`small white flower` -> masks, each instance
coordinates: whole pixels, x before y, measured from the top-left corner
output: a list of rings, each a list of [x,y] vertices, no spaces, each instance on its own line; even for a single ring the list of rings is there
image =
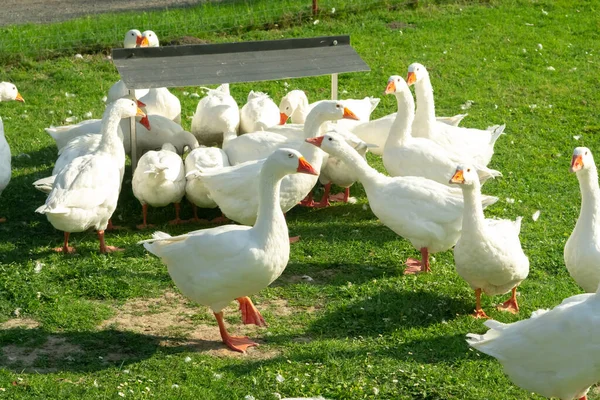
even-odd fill
[[[512,198],[506,198],[506,202],[510,204],[512,204],[516,201]]]
[[[528,108],[532,109],[532,110],[537,108],[537,104],[532,104],[528,106],[530,107]]]
[[[280,383],[284,382],[285,380],[285,379],[281,374],[277,374],[276,377],[276,381]],[[312,281],[312,278],[311,279]]]
[[[191,94],[189,92],[185,91],[182,93],[184,96],[188,96]]]
[[[36,273],[40,273],[41,272],[43,267],[45,264],[39,261],[36,261],[35,264],[34,272]]]
[[[320,22],[318,19],[314,21],[313,24],[314,25],[320,24],[318,23]]]
[[[524,47],[522,50],[523,53],[527,53],[527,51]]]
[[[21,308],[16,308],[13,313],[16,317],[19,317],[21,313]]]
[[[67,117],[65,120],[65,122],[70,123],[77,121],[78,118],[75,116],[70,116],[72,117]]]
[[[72,115],[72,111],[71,110],[67,110],[67,114]]]
[[[546,69],[549,71],[555,71],[555,68],[552,66],[548,66]]]
[[[541,11],[543,15],[548,15],[549,13],[543,9]]]
[[[280,394],[276,392],[272,393],[272,394],[276,399],[281,400],[282,398],[281,394]]]
[[[286,81],[285,83],[284,81],[284,87],[286,87],[286,89],[289,85],[290,84]]]
[[[75,57],[74,55],[75,59],[83,59],[83,56],[82,55],[78,53],[77,55],[76,53]]]
[[[538,42],[537,47],[540,51],[541,49],[542,51],[543,47],[541,43],[539,43]]]
[[[347,94],[348,92],[348,91],[344,89],[344,90],[341,91],[342,94]]]
[[[460,106],[460,107],[462,110],[466,110],[470,108],[474,103],[475,102],[471,100],[467,100],[465,103]]]
[[[533,221],[537,221],[540,215],[540,210],[537,210],[532,216]]]
[[[106,60],[112,60],[112,56],[111,55],[107,55],[106,58]]]
[[[367,209],[368,211],[368,207],[367,204],[363,204],[362,209],[366,211]]]
[[[374,395],[378,395],[380,391],[379,390],[377,387],[374,387],[372,388]]]
[[[84,116],[86,118],[91,118],[93,115],[94,114],[90,111],[89,111],[85,113]]]
[[[526,26],[534,26],[534,24],[530,23],[525,23]]]
[[[184,360],[184,362],[188,363],[192,361],[191,357],[187,356]]]
[[[581,138],[581,135],[577,135],[573,136],[573,139],[578,140]]]
[[[246,395],[244,398],[244,400],[255,400],[255,397],[251,395]]]
[[[68,98],[76,97],[76,95],[71,93],[65,92],[65,96]]]
[[[570,69],[569,72],[575,72],[577,69],[577,67],[574,67]]]
[[[107,100],[107,96],[103,96],[101,100],[103,101],[101,102],[106,102]]]
[[[121,397],[125,397],[125,393],[121,392],[118,392],[118,395]]]
[[[197,93],[191,93],[190,96],[190,98],[200,98],[200,95]]]
[[[93,385],[95,387],[99,387],[99,383],[98,385],[97,380],[94,380]]]
[[[172,384],[171,387],[172,388],[176,389],[180,387],[179,386],[178,384]]]
[[[334,14],[336,11],[335,7],[331,9],[331,14]]]
[[[126,369],[122,371],[124,372],[122,373],[129,374],[130,372],[130,370]]]
[[[54,112],[55,111],[51,110],[48,112],[50,115],[54,114]]]
[[[36,294],[36,298],[39,299],[41,298],[42,293],[41,292],[37,292]]]
[[[214,379],[219,380],[222,378],[222,374],[214,373],[213,375]]]

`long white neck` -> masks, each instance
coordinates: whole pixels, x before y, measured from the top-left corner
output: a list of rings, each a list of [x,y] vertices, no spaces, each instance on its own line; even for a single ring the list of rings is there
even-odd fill
[[[408,92],[398,92],[394,93],[397,100],[398,111],[391,127],[385,146],[389,144],[402,144],[411,139],[411,127],[415,117],[414,104],[414,100],[410,91]]]
[[[118,128],[121,120],[121,116],[115,108],[110,107],[105,110],[103,115],[100,132],[102,137],[98,147],[97,152],[103,152],[114,153],[115,149],[123,148],[123,143],[118,134]]]
[[[464,201],[462,232],[471,235],[482,236],[484,232],[485,220],[481,198],[481,187],[479,182],[474,182],[473,186],[461,185]]]
[[[299,105],[298,105],[291,115],[292,123],[299,124],[304,124],[307,116],[309,112],[309,105],[308,100],[306,96],[301,96]]]
[[[287,241],[288,234],[287,225],[280,204],[280,188],[283,177],[281,173],[277,173],[269,164],[265,163],[260,173],[258,211],[256,222],[252,229],[256,231],[259,238],[263,239],[265,244],[282,237],[283,234]]]
[[[415,84],[415,90],[417,101],[416,118],[420,121],[425,121],[429,124],[433,124],[435,121],[435,105],[434,101],[433,88],[428,74],[427,74]]]
[[[598,175],[596,167],[592,166],[577,173],[577,177],[579,181],[582,200],[580,214],[575,228],[580,228],[590,232],[595,236],[600,217],[600,190],[598,182]]]

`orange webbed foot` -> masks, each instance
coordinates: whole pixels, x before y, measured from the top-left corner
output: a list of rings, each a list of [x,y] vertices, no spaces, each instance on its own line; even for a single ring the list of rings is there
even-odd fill
[[[223,339],[224,344],[230,349],[238,352],[245,353],[248,347],[259,346],[259,344],[251,340],[247,337],[239,337],[229,336]]]
[[[489,319],[490,317],[481,309],[477,310],[477,308],[474,313],[470,315],[476,319]]]
[[[74,254],[76,251],[74,247],[68,246],[64,247],[64,246],[62,247],[58,247],[53,249],[53,251],[60,253],[67,254]]]
[[[514,302],[512,298],[503,303],[498,305],[497,308],[500,311],[508,312],[513,314],[517,314],[519,312],[519,308],[517,303],[515,300]]]
[[[245,324],[253,324],[259,326],[265,326],[267,325],[264,319],[258,310],[253,304],[250,298],[246,297],[243,297],[236,299],[239,303],[239,308],[242,314],[242,322]]]

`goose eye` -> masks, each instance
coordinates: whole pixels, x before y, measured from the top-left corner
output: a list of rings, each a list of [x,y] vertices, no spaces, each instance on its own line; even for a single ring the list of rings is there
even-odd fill
[[[290,107],[288,106],[287,105],[285,109],[288,110],[289,110]]]
[[[467,172],[471,172],[471,171],[470,167],[468,170],[467,168]]]
[[[288,158],[293,158],[293,154],[292,153],[288,153]]]
[[[340,105],[338,104],[337,103],[336,108],[340,108]]]
[[[589,153],[586,151],[585,154],[586,155]]]
[[[328,139],[329,141],[333,141],[333,138],[329,137]]]

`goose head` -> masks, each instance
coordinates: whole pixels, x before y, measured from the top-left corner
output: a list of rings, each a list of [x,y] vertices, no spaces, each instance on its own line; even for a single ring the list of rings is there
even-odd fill
[[[324,121],[331,121],[343,119],[360,120],[351,110],[344,106],[341,102],[333,100],[327,100],[319,103],[311,110],[307,117],[307,120],[317,117]]]
[[[570,172],[576,172],[584,170],[588,170],[593,167],[595,167],[595,165],[592,153],[588,148],[584,147],[578,147],[574,149],[570,168]]]
[[[140,31],[136,29],[130,29],[125,35],[123,45],[124,48],[134,48],[138,46],[139,46],[142,40],[142,35]]]
[[[292,90],[282,98],[279,106],[280,114],[280,125],[285,124],[290,116],[294,113],[296,109],[303,105],[308,105],[308,100],[306,95],[304,91],[300,90]]]
[[[426,68],[422,64],[418,63],[414,63],[408,66],[408,72],[406,80],[409,86],[416,83],[420,81],[428,75]]]
[[[142,38],[140,43],[140,47],[159,47],[159,41],[157,36],[156,33],[150,30],[149,30],[142,32]]]
[[[409,86],[405,80],[401,76],[393,75],[389,77],[386,88],[383,94],[390,94],[403,93],[405,94],[410,92]]]
[[[122,98],[117,100],[107,107],[107,110],[111,110],[111,112],[116,112],[121,118],[125,118],[134,117],[138,116],[143,118],[147,115],[139,108],[136,100],[129,99],[125,98]]]
[[[303,157],[301,153],[296,150],[287,148],[282,148],[273,152],[267,159],[263,168],[271,168],[276,170],[283,176],[295,173],[302,173],[312,175],[319,175],[318,171],[314,169],[312,165]]]
[[[351,146],[346,143],[345,139],[341,136],[333,132],[329,132],[324,135],[312,138],[305,139],[305,141],[318,147],[322,150],[331,155],[336,157],[348,150]]]
[[[458,165],[455,172],[449,181],[449,183],[454,184],[459,184],[467,186],[472,186],[477,183],[479,183],[479,177],[476,168],[470,165]]]
[[[14,101],[24,102],[23,98],[18,91],[15,85],[9,82],[0,82],[0,101],[11,101],[16,100]]]

